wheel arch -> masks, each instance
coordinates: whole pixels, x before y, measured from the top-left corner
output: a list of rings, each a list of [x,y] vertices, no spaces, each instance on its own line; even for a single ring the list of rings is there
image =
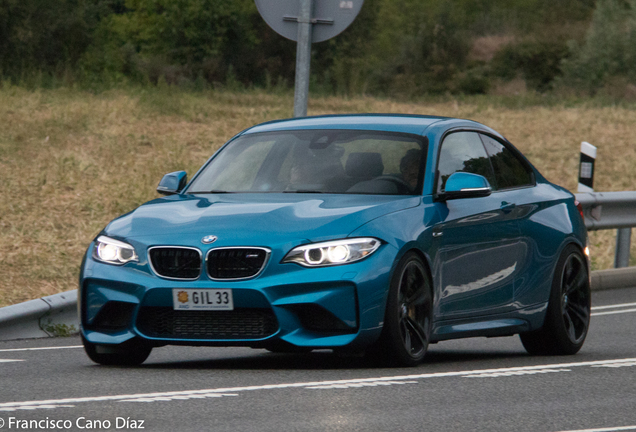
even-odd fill
[[[429,255],[424,252],[416,244],[412,243],[404,246],[397,255],[392,265],[390,276],[390,280],[392,280],[396,269],[401,260],[409,253],[413,252],[421,259],[424,264],[427,275],[432,285],[433,283],[432,266],[431,261]],[[433,288],[432,292],[434,301],[435,291]],[[389,287],[386,287],[386,293],[388,296],[388,291]]]
[[[553,279],[554,278],[557,265],[564,251],[570,246],[574,246],[581,254],[584,258],[584,262],[586,266],[588,272],[588,276],[591,277],[591,266],[589,256],[585,253],[585,249],[587,245],[582,244],[575,236],[570,236],[562,243],[559,249],[552,267],[551,275]]]
[[[588,273],[588,278],[591,286],[591,268],[589,258],[585,253],[584,249],[586,246],[581,244],[581,243],[575,236],[570,236],[563,241],[555,255],[555,257],[550,274],[550,289],[546,292],[545,305],[540,320],[535,321],[541,325],[533,325],[532,332],[544,326],[547,311],[547,307],[549,302],[552,288],[552,282],[555,277],[558,264],[564,251],[570,246],[574,246],[581,254],[584,258],[584,262]]]

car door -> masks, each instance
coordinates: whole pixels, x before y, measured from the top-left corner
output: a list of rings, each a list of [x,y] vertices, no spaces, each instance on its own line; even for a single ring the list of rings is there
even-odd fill
[[[513,294],[515,275],[519,268],[525,245],[521,242],[515,204],[507,192],[497,190],[497,182],[491,160],[478,133],[471,131],[457,131],[446,136],[441,145],[438,163],[436,188],[438,195],[443,195],[445,183],[452,173],[460,171],[483,175],[489,182],[494,191],[490,196],[449,200],[435,202],[441,220],[433,229],[433,235],[439,246],[436,267],[436,314],[440,319],[457,318],[468,316],[488,315],[513,309]]]
[[[482,133],[481,138],[492,162],[500,194],[505,195],[508,202],[513,206],[512,213],[515,217],[519,226],[523,255],[516,273],[514,295],[515,305],[519,308],[528,307],[546,301],[545,295],[550,289],[555,257],[564,234],[571,231],[570,221],[565,204],[560,200],[555,201],[552,186],[546,185],[536,185],[533,172],[519,155],[503,142]]]

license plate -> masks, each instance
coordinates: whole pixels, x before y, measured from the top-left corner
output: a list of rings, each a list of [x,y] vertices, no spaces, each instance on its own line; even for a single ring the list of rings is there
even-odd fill
[[[231,289],[172,289],[174,310],[233,310],[233,298]]]

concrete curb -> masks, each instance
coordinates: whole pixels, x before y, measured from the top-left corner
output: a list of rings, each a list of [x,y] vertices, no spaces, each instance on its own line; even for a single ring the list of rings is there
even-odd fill
[[[636,287],[636,267],[627,267],[624,268],[594,271],[591,273],[592,279],[591,285],[593,291],[607,290],[610,289],[621,288]]]
[[[79,325],[77,313],[77,289],[61,293],[35,300],[0,308],[0,341],[35,338],[76,335],[79,330]],[[592,290],[597,291],[620,288],[636,287],[636,267],[627,267],[627,268],[593,271],[591,276],[592,282]]]
[[[0,308],[0,340],[10,340],[74,335],[78,333],[79,327],[77,312],[77,290],[69,291],[18,304]]]

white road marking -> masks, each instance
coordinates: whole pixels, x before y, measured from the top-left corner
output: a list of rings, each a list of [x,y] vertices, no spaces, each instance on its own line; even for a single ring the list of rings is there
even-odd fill
[[[222,393],[210,393],[206,394],[202,394],[183,396],[160,397],[138,398],[126,399],[118,402],[152,402],[161,401],[184,400],[194,399],[213,398],[239,396],[238,394]]]
[[[618,314],[627,313],[636,312],[636,308],[632,309],[627,309],[615,311],[601,312],[599,312],[591,313],[591,316],[598,316],[607,315]]]
[[[353,383],[336,384],[326,385],[309,386],[305,388],[312,389],[339,389],[356,388],[367,387],[386,386],[395,385],[414,384],[419,383],[416,381],[377,381],[373,382]]]
[[[551,369],[564,369],[576,367],[607,365],[615,365],[636,362],[636,358],[608,360],[519,367],[462,371],[381,377],[344,380],[309,382],[304,382],[264,385],[180,391],[147,393],[59,399],[0,403],[0,411],[13,411],[21,409],[32,409],[68,406],[80,403],[113,401],[124,402],[138,401],[145,399],[164,400],[168,401],[182,398],[191,399],[213,395],[232,394],[249,391],[300,388],[305,388],[347,385],[370,383],[384,383],[412,381],[423,379],[450,377],[461,377],[473,375],[522,371],[539,371]]]
[[[17,352],[21,351],[50,350],[64,349],[83,348],[82,344],[76,346],[70,346],[48,347],[43,347],[27,348],[5,349],[0,349],[0,352]]]
[[[610,368],[629,367],[636,366],[636,362],[627,362],[625,363],[616,364],[606,365],[599,365],[591,366],[597,368],[603,367],[606,368]]]
[[[565,431],[560,431],[563,432],[610,432],[619,431],[632,430],[636,430],[636,426],[625,426],[623,427],[612,427],[608,428],[592,429],[577,430]]]
[[[25,360],[17,359],[0,359],[0,363],[17,362],[23,361]]]
[[[48,409],[65,408],[72,408],[76,406],[74,405],[67,405],[53,404],[45,405],[47,404],[43,404],[41,405],[34,405],[32,406],[26,405],[19,408],[13,409],[8,409],[0,410],[1,411],[16,411],[17,409],[24,410]]]
[[[486,373],[471,375],[467,375],[463,377],[467,378],[489,378],[494,377],[515,376],[550,373],[566,372],[570,372],[572,369],[541,369],[543,370],[520,371],[511,371],[491,373]],[[595,367],[601,367],[599,366],[592,366]]]
[[[636,306],[636,303],[626,303],[624,304],[607,305],[603,306],[597,306],[590,308],[593,310],[612,309],[624,307],[629,307]]]
[[[626,303],[622,304],[618,304],[601,306],[592,307],[591,309],[592,311],[591,316],[597,316],[617,314],[636,312],[636,308],[633,308],[636,304],[636,303]],[[620,309],[622,310],[602,312],[595,312],[593,311],[605,310],[609,309]],[[621,309],[621,308],[631,308],[631,309]]]
[[[632,307],[636,305],[636,303],[624,303],[620,304],[601,306],[596,306],[592,307],[592,312],[590,316],[612,315],[616,314],[625,313],[636,312],[636,309]],[[608,309],[621,309],[621,310],[604,312],[593,312],[595,311],[604,310]],[[622,309],[620,308],[632,308],[630,309]]]

